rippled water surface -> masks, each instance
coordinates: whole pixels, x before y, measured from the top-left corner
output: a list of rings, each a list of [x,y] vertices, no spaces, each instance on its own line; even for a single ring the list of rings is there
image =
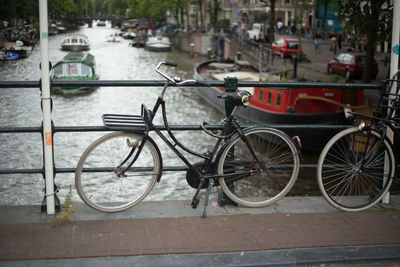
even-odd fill
[[[100,80],[159,80],[163,79],[153,70],[159,61],[169,61],[178,63],[178,68],[165,68],[171,75],[189,79],[193,78],[193,67],[204,59],[175,50],[171,52],[150,52],[143,49],[130,47],[128,40],[123,40],[119,43],[106,42],[106,36],[120,31],[109,27],[80,28],[77,32],[87,35],[91,43],[90,52],[95,56]],[[55,126],[102,126],[101,115],[105,113],[139,114],[141,103],[145,103],[149,107],[153,106],[162,88],[138,87],[123,88],[119,87],[101,87],[81,93],[54,94],[52,119]],[[40,91],[35,88],[19,88],[17,89],[0,89],[0,127],[41,127]],[[179,88],[171,87],[166,95],[167,111],[170,125],[198,125],[203,121],[214,123],[224,117],[197,96],[196,88]],[[43,167],[41,137],[39,133],[20,133],[16,134],[0,134],[0,169],[39,169]],[[44,180],[41,174],[14,174],[10,175],[0,175],[0,205],[17,204],[39,204],[43,198]],[[54,160],[57,168],[75,168],[80,156],[87,146],[105,132],[77,132],[73,133],[57,132],[54,137]],[[39,68],[40,56],[39,43],[26,59],[8,62],[0,62],[0,80],[13,81],[37,81],[41,77]],[[146,200],[188,199],[188,204],[195,190],[187,185],[184,172],[164,172],[160,183],[156,185]],[[211,149],[215,140],[199,131],[176,131],[176,137],[193,150],[204,152]],[[316,182],[314,170],[308,171],[301,170],[298,180],[289,195],[320,195]],[[49,60],[54,64],[68,53],[60,50],[60,43],[67,33],[49,37]],[[62,202],[74,181],[74,173],[57,173],[55,181],[60,190],[58,196]],[[161,142],[156,138],[162,154],[164,166],[184,166],[183,162]],[[304,155],[302,163],[316,163],[317,155]],[[80,201],[77,192],[73,190],[73,201]],[[155,119],[156,124],[162,124],[160,113]],[[200,160],[187,154],[192,163]]]
[[[178,63],[178,68],[164,68],[173,76],[179,76],[183,78],[192,78],[194,65],[203,60],[175,50],[161,53],[149,52],[141,48],[129,47],[129,40],[123,40],[119,43],[106,42],[106,36],[119,30],[109,28],[95,28],[83,28],[76,32],[87,35],[91,43],[90,51],[96,58],[98,72],[101,80],[159,80],[163,79],[153,70],[158,62],[164,60]],[[154,104],[162,88],[141,88],[101,87],[82,93],[61,94],[57,93],[53,95],[54,106],[52,117],[55,126],[102,126],[101,114],[109,113],[139,114],[141,102],[150,107]],[[1,127],[37,127],[41,125],[40,93],[38,89],[1,89],[0,122]],[[43,168],[41,138],[39,133],[27,134],[0,134],[0,168],[6,169]],[[222,117],[198,98],[195,88],[170,88],[166,95],[167,109],[170,125],[199,124],[203,121],[216,122]],[[11,204],[36,204],[41,202],[43,198],[44,179],[38,174],[14,174],[12,175],[0,175],[0,205]],[[68,133],[56,132],[54,138],[54,160],[57,168],[75,168],[80,156],[86,147],[104,132],[98,133],[81,132],[77,133]],[[10,62],[0,62],[0,80],[13,81],[37,81],[40,77],[39,63],[40,59],[40,48],[39,43],[26,59]],[[190,199],[195,191],[187,185],[184,172],[172,173],[166,172],[146,200]],[[194,131],[190,132],[175,132],[180,139],[192,149],[203,152],[209,149],[213,141],[202,133]],[[49,37],[49,59],[54,64],[68,52],[60,51],[61,40],[68,34],[61,34]],[[62,202],[69,189],[70,185],[74,185],[74,175],[70,173],[60,174],[56,174],[56,183],[60,188],[58,195]],[[165,166],[183,166],[182,162],[160,142],[160,147]],[[156,117],[156,124],[161,124],[161,113]],[[73,190],[73,199],[79,200],[78,194]]]

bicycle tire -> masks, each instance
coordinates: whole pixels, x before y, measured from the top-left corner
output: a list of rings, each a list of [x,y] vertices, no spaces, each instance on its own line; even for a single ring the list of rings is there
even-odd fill
[[[139,145],[144,135],[136,133],[121,131],[117,131],[103,136],[94,141],[83,153],[78,163],[75,174],[75,181],[76,189],[83,202],[92,208],[104,212],[118,212],[128,209],[142,201],[150,192],[161,175],[162,169],[162,163],[160,151],[152,139],[149,136],[138,158],[131,168],[122,176],[118,177],[116,172],[126,166],[130,161],[126,162],[119,170],[117,167],[128,154],[131,149],[127,144],[127,139],[138,141]]]
[[[241,173],[246,173],[244,178],[234,181],[229,181],[229,177],[219,178],[219,182],[224,193],[233,201],[241,206],[250,207],[261,207],[269,205],[277,201],[288,193],[294,184],[298,175],[300,163],[298,150],[292,140],[284,133],[278,130],[266,127],[252,127],[243,131],[260,162],[267,168],[262,171],[257,167],[257,163],[251,154],[248,147],[244,142],[243,138],[238,134],[234,134],[225,146],[218,161],[218,174],[233,174],[239,177]]]
[[[376,145],[382,136],[377,130],[362,131],[357,127],[353,127],[342,131],[337,134],[326,144],[319,157],[317,168],[317,178],[319,187],[322,194],[331,206],[343,211],[361,211],[370,208],[378,203],[388,191],[393,181],[396,165],[396,160],[389,140],[386,136],[381,146]],[[387,171],[385,171],[385,154],[388,158],[387,163]]]

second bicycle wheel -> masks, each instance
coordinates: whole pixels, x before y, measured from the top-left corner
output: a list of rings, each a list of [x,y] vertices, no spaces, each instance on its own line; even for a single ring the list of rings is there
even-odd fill
[[[125,210],[137,204],[146,197],[153,187],[161,174],[162,168],[161,156],[158,148],[152,139],[147,139],[139,156],[133,165],[124,174],[120,174],[123,169],[127,167],[131,160],[135,156],[142,141],[143,136],[135,133],[118,131],[108,134],[99,138],[88,147],[82,155],[77,166],[75,176],[75,182],[77,191],[82,200],[90,207],[103,212],[116,212]],[[133,154],[127,162],[120,166],[135,146],[137,146]]]
[[[382,144],[381,134],[375,130],[361,131],[356,126],[342,131],[335,135],[326,145],[320,155],[317,167],[317,178],[319,187],[325,199],[335,208],[345,211],[359,211],[367,209],[378,203],[387,192],[393,180],[395,169],[395,157],[391,146],[388,139],[385,137]]]
[[[299,154],[297,149],[292,140],[284,133],[275,129],[264,127],[256,127],[243,130],[250,145],[253,149],[259,162],[257,162],[250,151],[248,146],[239,135],[235,135],[229,142],[222,153],[218,163],[218,174],[227,176],[218,180],[224,193],[233,201],[240,205],[248,207],[262,207],[273,203],[288,193],[296,181],[299,170]]]

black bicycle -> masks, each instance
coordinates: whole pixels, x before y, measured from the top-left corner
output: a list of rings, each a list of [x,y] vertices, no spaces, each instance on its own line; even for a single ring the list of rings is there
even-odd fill
[[[148,134],[154,131],[182,161],[187,165],[188,169],[186,176],[189,185],[197,189],[191,203],[192,207],[197,208],[199,201],[199,193],[201,189],[206,189],[203,217],[206,217],[206,210],[210,189],[215,186],[221,186],[226,195],[237,204],[248,207],[260,207],[268,205],[278,200],[287,194],[295,182],[299,171],[299,138],[291,138],[281,131],[271,128],[254,126],[242,129],[235,117],[238,108],[246,106],[251,96],[247,91],[240,90],[223,93],[219,96],[234,105],[232,113],[225,118],[222,129],[216,132],[212,131],[203,122],[202,127],[205,132],[217,138],[216,144],[211,151],[200,153],[193,151],[177,140],[168,124],[164,96],[170,85],[193,85],[210,86],[195,80],[187,80],[183,81],[179,78],[172,78],[159,70],[162,65],[177,67],[174,63],[160,62],[154,70],[166,79],[165,85],[152,110],[141,104],[141,115],[103,114],[104,126],[114,132],[101,137],[92,143],[83,153],[76,168],[75,180],[77,192],[83,201],[90,207],[103,212],[116,212],[125,210],[139,203],[150,193],[156,182],[160,182],[163,170],[162,156],[156,143]],[[161,106],[163,121],[171,141],[153,124],[153,119]],[[198,157],[201,161],[193,164],[180,152],[179,148]]]
[[[393,141],[393,137],[398,140],[400,133],[396,128],[400,123],[399,113],[400,109],[400,79],[394,79],[385,81],[386,91],[382,95],[377,109],[373,115],[368,115],[350,112],[357,120],[362,120],[359,125],[342,131],[335,135],[326,145],[320,155],[317,168],[317,178],[320,189],[324,197],[333,207],[345,211],[361,211],[369,208],[380,202],[389,190],[394,180],[397,164]],[[397,93],[388,93],[393,86],[397,86]],[[387,137],[391,132],[392,138]]]

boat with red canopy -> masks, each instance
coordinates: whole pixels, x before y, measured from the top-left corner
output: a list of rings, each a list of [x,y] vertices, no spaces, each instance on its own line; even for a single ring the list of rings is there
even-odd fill
[[[315,124],[326,125],[344,125],[349,123],[345,116],[344,107],[358,107],[363,105],[363,94],[362,90],[330,88],[299,88],[277,87],[241,87],[238,89],[243,89],[249,91],[252,95],[249,105],[245,109],[241,109],[237,115],[238,119],[243,123],[254,124],[268,124],[291,125],[304,124],[311,125]],[[242,61],[232,62],[221,62],[217,60],[209,60],[199,64],[195,67],[194,74],[196,80],[219,80],[223,81],[228,74],[236,77],[240,81],[280,81],[279,75],[273,75],[259,72],[247,63]],[[320,150],[326,143],[337,131],[333,129],[305,129],[289,127],[283,131],[292,136],[299,135],[302,141],[303,148],[307,150]],[[203,87],[199,89],[199,96],[221,112],[225,113],[224,101],[215,96],[225,91],[223,87]]]

